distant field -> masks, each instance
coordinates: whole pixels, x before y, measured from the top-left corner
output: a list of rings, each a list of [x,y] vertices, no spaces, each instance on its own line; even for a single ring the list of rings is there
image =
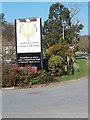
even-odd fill
[[[79,71],[75,71],[75,74],[73,75],[66,75],[56,78],[60,81],[69,80],[73,80],[78,79],[83,77],[88,76],[88,60],[84,58],[76,58],[76,61],[79,65],[80,66]]]

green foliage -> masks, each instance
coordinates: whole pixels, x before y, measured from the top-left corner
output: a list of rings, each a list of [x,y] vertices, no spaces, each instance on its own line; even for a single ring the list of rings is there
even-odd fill
[[[43,71],[39,71],[37,76],[32,79],[31,78],[28,82],[28,84],[32,85],[35,84],[47,84],[51,82],[58,81],[54,78],[56,77],[49,72]]]
[[[48,63],[49,70],[51,70],[53,74],[54,73],[55,73],[59,71],[59,67],[60,69],[62,65],[62,61],[63,59],[58,55],[52,55],[49,60]]]
[[[74,62],[74,66],[73,64],[75,71],[78,71],[79,73],[80,68],[79,64],[76,62]]]
[[[74,63],[74,68],[75,70],[73,75],[64,75],[56,78],[60,81],[64,81],[71,80],[81,79],[80,78],[88,76],[88,60],[84,58],[79,59],[81,58],[76,58],[75,62]],[[77,68],[77,66],[78,66],[78,67]]]
[[[64,38],[67,44],[69,44],[73,45],[77,44],[79,40],[79,36],[80,30],[82,30],[84,26],[81,23],[80,25],[78,20],[76,24],[73,24],[72,22],[72,18],[74,18],[70,16],[71,11],[62,4],[58,2],[55,2],[57,3],[51,5],[49,11],[48,19],[44,22],[43,31],[43,47],[46,49],[55,44],[57,44],[61,41],[62,44],[63,28],[64,25]]]
[[[69,23],[70,19],[70,14],[69,16],[70,13],[67,7],[66,9],[62,3],[61,5],[58,1],[56,4],[51,5],[49,10],[48,21],[47,19],[44,23],[43,32],[44,37],[43,44],[45,48],[47,48],[57,43],[58,43],[58,42],[60,38],[61,36],[62,38],[62,20],[66,21],[67,25]]]
[[[53,46],[48,48],[46,51],[46,53],[45,53],[48,60],[48,69],[53,73],[56,75],[60,76],[64,74],[66,74],[67,69],[66,71],[67,60],[67,56],[72,56],[73,54],[73,53],[66,43],[61,43],[63,44],[59,43],[54,45]]]
[[[69,45],[62,43],[64,44],[58,43],[60,44],[56,44],[51,47],[50,47],[46,50],[45,54],[48,58],[52,55],[58,55],[62,57],[65,62],[67,56],[72,56],[73,52],[71,50],[68,46]]]

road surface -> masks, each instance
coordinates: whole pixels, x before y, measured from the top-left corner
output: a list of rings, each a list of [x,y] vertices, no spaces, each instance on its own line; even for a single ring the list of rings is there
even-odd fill
[[[76,81],[67,82],[63,83],[60,83],[46,87],[38,88],[33,88],[14,90],[3,90],[2,93],[2,117],[5,118],[88,118],[88,80],[89,79],[85,78],[84,79]]]

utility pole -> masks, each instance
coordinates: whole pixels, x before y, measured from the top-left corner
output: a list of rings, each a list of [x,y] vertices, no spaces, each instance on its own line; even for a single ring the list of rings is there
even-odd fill
[[[70,28],[69,24],[68,26],[66,22],[62,20],[63,32],[62,30],[63,38],[64,40],[65,36],[65,29],[69,29]]]
[[[64,23],[63,25],[63,40],[64,38]]]
[[[66,25],[65,21],[62,20],[63,31],[62,29],[63,40],[65,37],[65,23]]]

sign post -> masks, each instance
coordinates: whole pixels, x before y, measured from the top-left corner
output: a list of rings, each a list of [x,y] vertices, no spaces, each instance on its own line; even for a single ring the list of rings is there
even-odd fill
[[[16,43],[16,50],[17,64],[19,64],[21,66],[26,66],[26,65],[38,67],[38,68],[43,69],[43,58],[42,45],[42,41],[41,26],[41,18],[31,18],[27,19],[16,19],[15,22]]]

